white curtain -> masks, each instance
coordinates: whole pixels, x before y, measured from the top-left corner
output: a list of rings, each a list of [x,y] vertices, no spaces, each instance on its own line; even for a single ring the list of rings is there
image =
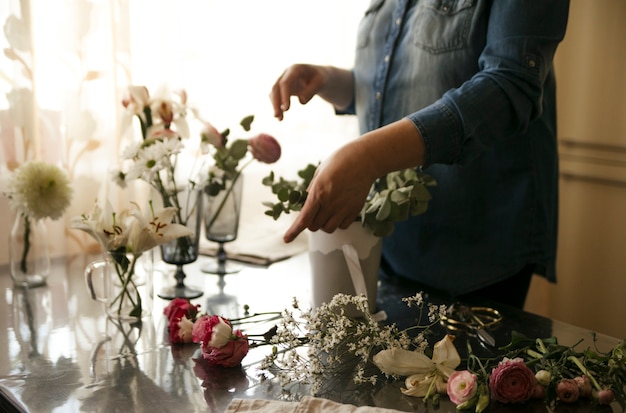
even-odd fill
[[[291,0],[250,0],[228,1],[189,0],[4,0],[0,3],[0,46],[3,52],[0,58],[0,180],[25,161],[37,159],[61,165],[72,179],[75,194],[73,202],[63,219],[47,223],[54,256],[98,247],[90,240],[66,226],[71,217],[90,210],[95,199],[105,196],[117,203],[135,193],[121,193],[108,176],[110,166],[117,161],[125,145],[139,137],[139,131],[123,134],[120,129],[121,99],[128,84],[145,85],[151,90],[161,88],[186,89],[190,102],[219,129],[234,126],[244,115],[255,114],[254,130],[274,134],[283,145],[283,159],[272,168],[279,173],[292,174],[306,163],[320,161],[340,144],[358,135],[354,117],[335,117],[330,106],[316,98],[304,108],[296,103],[281,124],[273,118],[268,95],[273,82],[287,65],[298,61],[351,67],[358,23],[369,0],[321,0],[306,4]],[[8,234],[14,218],[3,196],[0,200],[0,264],[8,261]]]

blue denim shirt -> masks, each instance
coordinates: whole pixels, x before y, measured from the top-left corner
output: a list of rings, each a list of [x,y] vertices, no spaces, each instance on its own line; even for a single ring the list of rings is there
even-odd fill
[[[431,189],[432,200],[426,213],[396,225],[394,233],[384,240],[383,257],[391,272],[455,295],[467,293],[506,278],[529,264],[535,264],[535,271],[554,282],[557,235],[558,169],[556,134],[555,80],[552,62],[554,53],[566,30],[569,0],[373,0],[360,24],[354,71],[355,101],[352,109],[358,116],[361,134],[405,117],[410,119],[422,134],[426,150],[424,170],[437,180],[438,186]]]

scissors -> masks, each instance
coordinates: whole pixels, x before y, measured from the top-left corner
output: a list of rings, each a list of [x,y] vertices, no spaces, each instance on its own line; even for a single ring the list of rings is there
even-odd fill
[[[495,309],[488,307],[465,306],[463,305],[455,304],[451,306],[446,315],[441,318],[440,323],[452,331],[465,331],[471,334],[475,334],[481,342],[492,347],[495,347],[495,338],[486,330],[502,321],[502,315]]]

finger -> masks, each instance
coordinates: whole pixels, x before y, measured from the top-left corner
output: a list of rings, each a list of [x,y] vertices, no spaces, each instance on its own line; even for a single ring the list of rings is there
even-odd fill
[[[270,100],[273,107],[274,112],[274,116],[279,120],[283,120],[284,114],[282,107],[280,89],[278,82],[272,87],[270,94]]]
[[[284,235],[283,239],[285,243],[289,243],[293,241],[300,233],[306,229],[306,225],[299,219],[297,218],[287,230]]]

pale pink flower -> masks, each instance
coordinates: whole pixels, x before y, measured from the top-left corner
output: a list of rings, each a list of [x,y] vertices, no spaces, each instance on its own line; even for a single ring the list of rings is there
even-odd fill
[[[143,86],[129,86],[127,92],[126,96],[122,99],[122,103],[123,107],[133,114],[138,115],[142,115],[144,107],[148,106],[150,97],[147,87]]]
[[[571,403],[577,401],[579,397],[579,391],[578,386],[575,380],[571,379],[563,379],[557,384],[556,389],[556,394],[559,400],[567,403]]]
[[[281,155],[281,147],[277,140],[272,136],[267,134],[262,133],[248,140],[248,144],[253,157],[261,162],[270,164],[278,161]]]
[[[592,385],[590,380],[588,376],[582,375],[584,376],[575,377],[574,379],[578,387],[580,397],[587,397],[585,398],[591,397],[592,393]]]
[[[608,405],[612,403],[615,399],[615,394],[613,390],[611,389],[605,389],[595,392],[594,390],[593,395],[594,397],[600,405]]]
[[[477,393],[477,376],[466,369],[461,371],[456,371],[449,376],[447,383],[447,394],[451,401],[456,405],[463,403],[471,399]]]

